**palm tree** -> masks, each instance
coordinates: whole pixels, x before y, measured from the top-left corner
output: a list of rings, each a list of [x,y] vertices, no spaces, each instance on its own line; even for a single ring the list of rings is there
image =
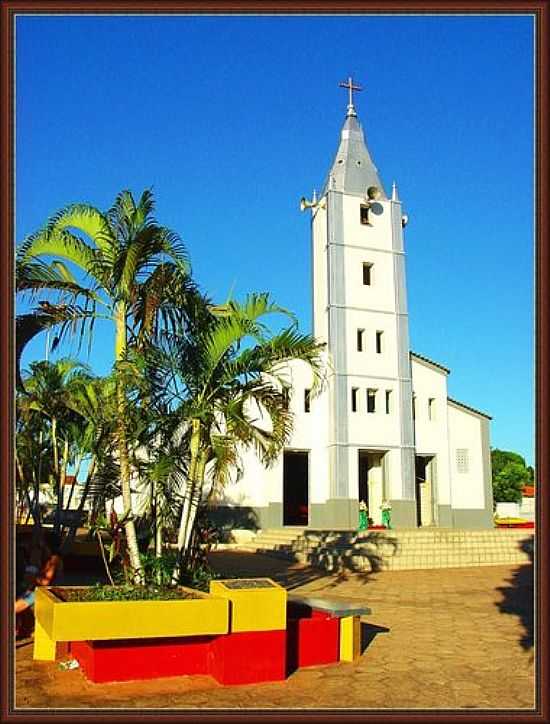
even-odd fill
[[[146,353],[154,403],[161,419],[171,426],[171,433],[179,433],[188,463],[178,535],[179,571],[188,548],[199,503],[203,495],[207,478],[212,480],[212,492],[225,485],[232,473],[240,469],[240,452],[252,447],[267,466],[275,460],[292,432],[292,415],[288,408],[285,392],[287,385],[287,361],[302,360],[311,367],[313,378],[313,395],[317,392],[322,382],[322,346],[313,337],[299,333],[294,324],[273,335],[263,321],[264,316],[274,313],[289,313],[271,302],[267,294],[252,294],[242,304],[231,302],[216,314],[209,312],[208,304],[196,305],[194,314],[188,308],[189,319],[187,329],[163,334],[158,345]]]
[[[113,321],[115,328],[114,358],[116,371],[128,357],[129,347],[142,348],[164,328],[168,328],[181,313],[178,306],[195,291],[190,279],[187,252],[178,235],[157,223],[153,216],[154,202],[151,191],[144,191],[137,204],[129,191],[123,191],[117,197],[112,207],[105,214],[92,206],[80,204],[70,205],[56,214],[45,227],[25,240],[18,250],[16,262],[16,289],[34,298],[38,293],[57,292],[55,304],[42,300],[39,307],[17,319],[17,359],[28,340],[43,329],[60,324],[60,337],[68,331],[83,334],[86,327],[91,333],[95,319],[102,317]],[[118,374],[116,387],[118,459],[125,516],[125,529],[130,560],[137,583],[143,579],[135,528],[132,516],[131,473],[127,427],[127,400],[123,374]],[[79,278],[66,266],[67,261],[77,269]]]
[[[67,406],[67,399],[75,385],[90,377],[86,366],[68,357],[52,362],[43,361],[31,363],[30,370],[25,379],[26,394],[19,394],[17,398],[17,408],[19,420],[18,431],[16,438],[16,458],[18,462],[19,478],[24,487],[24,468],[30,462],[33,467],[33,459],[28,457],[31,451],[22,449],[28,442],[29,433],[37,436],[38,450],[35,469],[30,473],[34,483],[34,519],[39,525],[38,514],[38,494],[40,485],[48,481],[57,498],[56,529],[60,529],[60,516],[62,505],[63,486],[73,450],[71,429],[80,422],[79,416]],[[46,453],[51,453],[51,459],[44,458]]]
[[[63,544],[64,548],[69,547],[75,535],[85,504],[91,499],[97,504],[120,493],[115,481],[119,478],[119,470],[115,458],[116,406],[113,401],[116,386],[114,378],[110,376],[105,378],[100,377],[88,379],[82,378],[75,380],[66,399],[66,405],[78,416],[78,423],[70,425],[70,429],[75,451],[73,463],[75,467],[74,480],[67,503],[69,509],[78,476],[78,471],[85,460],[87,464],[87,473],[81,488],[76,515],[69,527],[68,534]]]

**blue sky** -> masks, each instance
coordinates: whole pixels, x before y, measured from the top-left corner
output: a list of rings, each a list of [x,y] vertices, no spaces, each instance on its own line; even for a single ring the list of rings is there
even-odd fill
[[[388,191],[394,178],[410,221],[405,234],[411,349],[451,368],[449,395],[492,415],[492,446],[518,451],[534,463],[533,407],[533,256],[533,19],[527,16],[425,16],[343,17],[145,16],[19,17],[16,27],[16,240],[39,228],[55,211],[71,202],[87,202],[106,209],[120,190],[154,187],[158,221],[180,232],[190,252],[194,273],[204,290],[217,299],[268,289],[279,303],[295,311],[306,331],[311,325],[309,218],[297,210],[300,197],[320,188],[336,150],[346,107],[346,94],[337,84],[350,74],[365,87],[355,101],[371,153]],[[99,326],[89,363],[101,374],[112,365],[110,328]],[[44,341],[30,345],[23,364],[43,355]]]

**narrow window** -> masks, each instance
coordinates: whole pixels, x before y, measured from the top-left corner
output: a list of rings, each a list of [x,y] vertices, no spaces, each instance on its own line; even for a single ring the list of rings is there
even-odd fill
[[[367,389],[367,413],[374,413],[376,406],[376,389]]]
[[[357,351],[363,351],[363,349],[364,329],[358,329],[357,332]]]
[[[386,390],[385,395],[385,408],[386,414],[390,414],[391,408],[391,390]]]
[[[283,387],[282,390],[283,406],[285,410],[289,410],[290,396],[290,391],[288,387]]]
[[[412,397],[412,416],[413,420],[415,419],[416,415],[416,398],[414,394]]]
[[[305,389],[304,392],[304,411],[307,413],[311,412],[310,411],[310,396],[311,390],[309,389]]]
[[[363,269],[363,285],[371,285],[371,280],[372,276],[371,272],[373,264],[369,263],[363,263],[362,267]]]
[[[369,220],[369,208],[367,205],[361,204],[360,207],[360,223],[363,225],[372,225]]]
[[[429,398],[428,401],[428,419],[430,420],[434,420],[435,418],[435,399],[433,398]]]
[[[351,406],[352,412],[356,412],[357,410],[357,398],[358,388],[353,387],[351,390]]]
[[[468,449],[456,449],[456,459],[457,471],[460,473],[468,473],[469,469],[469,460]]]
[[[377,331],[376,334],[376,352],[380,354],[382,351],[382,340],[383,332],[381,331]]]

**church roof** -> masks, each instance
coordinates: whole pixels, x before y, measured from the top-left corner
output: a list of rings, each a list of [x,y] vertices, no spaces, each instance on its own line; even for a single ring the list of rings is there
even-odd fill
[[[426,363],[441,370],[447,374],[450,374],[450,370],[444,366],[428,358],[419,354],[410,351],[410,356],[418,360]]]
[[[382,198],[387,198],[376,167],[373,162],[366,145],[362,128],[359,122],[353,105],[349,105],[347,115],[341,131],[340,144],[326,182],[323,193],[327,192],[332,176],[334,180],[329,188],[347,193],[364,195],[368,187],[376,186],[380,189]]]
[[[489,415],[472,407],[453,399],[449,397],[447,399],[449,403],[451,403],[470,412],[477,414],[490,420],[493,418]]]

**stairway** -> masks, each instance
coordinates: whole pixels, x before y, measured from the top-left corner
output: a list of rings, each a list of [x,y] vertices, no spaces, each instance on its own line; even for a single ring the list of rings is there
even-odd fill
[[[271,555],[301,562],[332,572],[345,569],[362,571],[377,570],[409,570],[517,564],[526,563],[533,559],[533,530],[510,529],[468,530],[431,528],[388,530],[375,530],[359,532],[324,530],[312,530],[300,528],[282,528],[262,530],[250,543],[240,545],[239,549]]]
[[[262,530],[249,542],[238,545],[239,550],[243,550],[268,554],[277,557],[288,558],[295,561],[295,552],[299,539],[305,534],[305,528],[292,526],[283,528],[269,529]]]

